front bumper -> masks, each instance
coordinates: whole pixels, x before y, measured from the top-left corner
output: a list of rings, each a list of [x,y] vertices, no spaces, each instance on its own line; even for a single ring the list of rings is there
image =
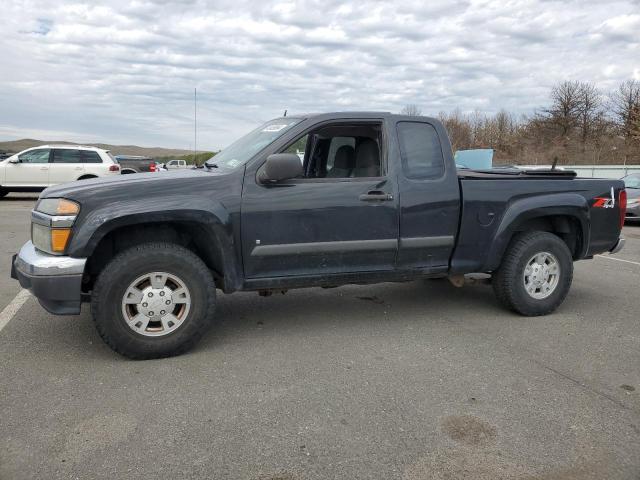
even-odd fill
[[[51,313],[61,315],[79,314],[81,302],[81,287],[86,259],[51,255],[41,252],[34,247],[31,240],[23,245],[19,253],[12,257],[11,277],[18,280],[22,287],[31,291],[45,309]]]

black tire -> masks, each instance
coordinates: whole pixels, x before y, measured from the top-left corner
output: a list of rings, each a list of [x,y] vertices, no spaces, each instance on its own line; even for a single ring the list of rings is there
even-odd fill
[[[188,249],[175,244],[154,242],[137,245],[120,253],[111,260],[100,274],[93,289],[91,303],[92,315],[98,332],[107,345],[120,354],[132,359],[152,359],[180,355],[193,347],[207,330],[212,323],[216,300],[216,289],[211,272],[200,258]],[[178,276],[190,290],[191,302],[190,309],[182,324],[175,330],[163,336],[149,337],[135,331],[127,325],[122,309],[122,300],[127,287],[138,277],[155,271],[161,271]]]
[[[520,233],[514,237],[505,252],[502,263],[497,271],[493,274],[492,283],[496,297],[507,308],[525,316],[536,316],[545,315],[555,311],[564,300],[571,286],[573,273],[573,261],[571,253],[562,239],[551,233],[539,231]],[[525,288],[524,276],[527,263],[535,255],[542,252],[549,252],[557,259],[560,269],[555,288],[546,298],[538,299],[530,295]]]

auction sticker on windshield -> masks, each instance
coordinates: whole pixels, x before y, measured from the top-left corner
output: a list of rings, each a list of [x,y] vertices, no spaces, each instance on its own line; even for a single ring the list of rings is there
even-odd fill
[[[266,132],[276,132],[280,131],[289,126],[289,124],[276,124],[272,125],[269,125],[261,131]]]

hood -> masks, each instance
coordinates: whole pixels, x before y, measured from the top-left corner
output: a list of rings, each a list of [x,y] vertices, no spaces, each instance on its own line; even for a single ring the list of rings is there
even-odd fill
[[[127,174],[76,181],[46,188],[41,194],[39,198],[53,198],[62,197],[79,200],[86,196],[103,194],[107,191],[117,191],[120,195],[135,196],[140,192],[153,193],[159,194],[183,187],[187,185],[198,184],[208,184],[213,177],[225,177],[234,171],[211,169],[190,169],[173,172],[163,172]]]

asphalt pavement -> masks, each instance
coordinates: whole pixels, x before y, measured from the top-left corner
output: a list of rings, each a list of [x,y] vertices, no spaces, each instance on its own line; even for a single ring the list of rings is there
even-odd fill
[[[640,479],[640,226],[624,229],[628,244],[620,254],[577,263],[572,290],[559,311],[546,317],[524,318],[501,309],[485,284],[457,289],[444,280],[324,289],[303,289],[269,297],[246,293],[218,296],[217,323],[193,352],[176,358],[135,362],[119,357],[103,344],[93,328],[88,307],[80,316],[57,317],[48,314],[30,297],[0,331],[0,479],[121,479],[182,478],[272,480],[335,479]],[[9,277],[10,257],[29,236],[29,215],[35,196],[11,195],[0,202],[0,310],[6,310],[21,289]]]

